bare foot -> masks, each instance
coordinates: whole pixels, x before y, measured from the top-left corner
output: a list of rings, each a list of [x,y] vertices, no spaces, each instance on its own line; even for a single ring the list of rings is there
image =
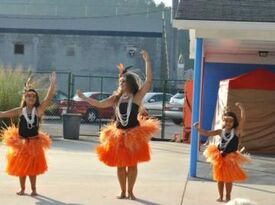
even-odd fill
[[[226,195],[226,202],[227,202],[231,200],[231,196],[230,195]]]
[[[136,200],[136,198],[132,192],[130,192],[129,191],[128,196],[127,198],[131,200]]]
[[[124,191],[122,191],[120,196],[117,196],[117,199],[125,199],[126,197],[126,195]]]
[[[37,196],[38,195],[36,191],[32,191],[31,194],[31,196]]]
[[[219,202],[223,202],[223,198],[221,197],[220,197],[215,201]]]
[[[25,194],[24,190],[20,190],[20,191],[16,193],[16,194],[20,196],[25,195]]]

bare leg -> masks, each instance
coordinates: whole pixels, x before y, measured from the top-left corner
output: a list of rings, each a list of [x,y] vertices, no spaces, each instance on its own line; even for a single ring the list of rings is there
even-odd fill
[[[117,174],[121,189],[121,195],[116,198],[121,199],[122,199],[126,198],[126,180],[127,176],[126,167],[117,167]]]
[[[22,176],[24,177],[19,177],[20,185],[21,190],[18,192],[17,191],[17,195],[24,195],[25,193],[25,188],[26,176]]]
[[[217,201],[222,202],[223,200],[223,196],[224,186],[224,182],[220,182],[220,181],[216,184],[218,184],[219,198],[218,197]]]
[[[37,176],[29,176],[30,181],[31,185],[31,187],[32,191],[31,196],[36,196],[37,195],[36,188],[36,180]]]
[[[133,193],[133,189],[136,181],[138,169],[137,171],[137,165],[134,166],[128,167],[128,198],[132,200],[135,200],[136,198]]]
[[[233,185],[232,181],[231,183],[225,183],[226,189],[226,201],[230,201],[231,199],[231,193]]]

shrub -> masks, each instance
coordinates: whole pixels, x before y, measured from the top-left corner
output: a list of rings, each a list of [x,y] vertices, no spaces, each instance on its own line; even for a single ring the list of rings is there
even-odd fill
[[[8,69],[0,68],[0,109],[1,111],[5,111],[19,106],[21,101],[21,98],[25,81],[24,75],[21,69]],[[7,124],[10,124],[10,119],[1,119],[1,125],[0,123],[1,128],[3,126],[3,122]]]
[[[0,67],[0,111],[5,111],[14,108],[19,107],[22,97],[24,86],[28,77],[31,73],[30,72],[28,73],[21,70],[23,69],[18,68],[14,69],[10,68],[6,69],[7,68]],[[4,119],[0,119],[0,128],[4,127],[13,123],[17,124],[18,120],[18,118],[10,119],[6,119],[2,118]],[[45,83],[45,80],[37,79],[36,75],[35,80],[32,84],[34,88],[40,87],[39,84],[42,84],[44,88],[47,83]],[[38,89],[40,101],[43,99],[46,93],[45,89],[41,92]]]

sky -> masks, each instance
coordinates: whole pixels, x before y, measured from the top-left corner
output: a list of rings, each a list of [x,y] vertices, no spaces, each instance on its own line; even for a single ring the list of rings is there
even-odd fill
[[[157,4],[161,2],[165,3],[166,6],[171,6],[172,4],[172,0],[155,0],[155,1]]]

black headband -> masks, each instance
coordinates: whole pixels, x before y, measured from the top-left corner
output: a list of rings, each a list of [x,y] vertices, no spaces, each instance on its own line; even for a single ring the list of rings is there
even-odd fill
[[[123,70],[122,74],[123,74],[127,73],[128,70],[134,66],[128,66]]]

